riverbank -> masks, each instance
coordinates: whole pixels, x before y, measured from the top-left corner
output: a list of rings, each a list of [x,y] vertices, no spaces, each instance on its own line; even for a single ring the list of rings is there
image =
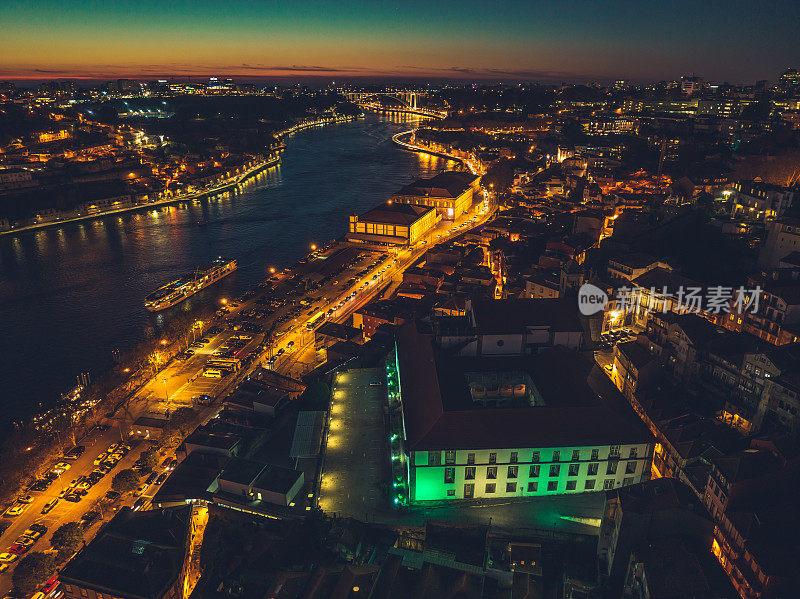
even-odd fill
[[[479,162],[474,159],[468,159],[428,149],[423,146],[416,145],[403,140],[402,137],[407,137],[413,134],[415,130],[411,130],[396,134],[392,138],[393,142],[405,150],[413,152],[418,152],[458,162],[467,167],[473,174],[480,175],[485,174],[485,169]]]
[[[217,187],[197,193],[161,199],[149,202],[101,211],[95,213],[28,225],[0,232],[0,236],[10,236],[26,232],[39,230],[71,223],[100,219],[112,215],[153,209],[157,207],[171,205],[212,197],[237,187],[245,181],[266,169],[276,165],[280,162],[280,155],[274,155],[253,166],[241,174]]]

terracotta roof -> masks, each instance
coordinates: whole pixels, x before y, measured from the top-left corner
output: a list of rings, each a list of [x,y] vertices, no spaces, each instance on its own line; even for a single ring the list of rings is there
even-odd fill
[[[516,369],[524,365],[546,405],[539,407],[483,408],[471,403],[463,371],[476,367],[476,361],[463,361],[435,351],[432,336],[419,333],[415,322],[399,328],[397,344],[403,412],[408,449],[412,450],[473,449],[583,446],[650,442],[651,435],[598,368],[577,353],[564,347],[554,347],[536,357],[514,359],[512,365],[501,358],[480,359],[485,368]]]

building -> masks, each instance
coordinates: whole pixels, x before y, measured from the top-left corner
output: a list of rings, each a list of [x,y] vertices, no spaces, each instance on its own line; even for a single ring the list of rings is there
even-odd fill
[[[227,493],[235,498],[287,506],[292,502],[304,483],[304,472],[275,465],[237,458],[231,458],[217,478],[216,501],[223,500]]]
[[[582,347],[585,334],[575,298],[561,298],[531,299],[526,298],[495,300],[474,298],[468,304],[465,317],[441,318],[436,322],[437,341],[445,348],[457,347],[459,355],[491,357],[527,355],[534,354],[546,348],[559,345],[574,349]]]
[[[453,220],[465,212],[473,202],[474,194],[478,191],[480,178],[468,172],[454,171],[445,171],[431,178],[421,179],[403,187],[390,198],[393,203],[404,204],[410,204],[435,208],[438,215],[448,220]]]
[[[399,203],[390,201],[361,215],[351,215],[347,237],[348,241],[389,246],[405,246],[414,244],[435,226],[439,219],[435,209],[417,205]]]
[[[125,507],[97,533],[94,539],[74,556],[59,573],[66,599],[180,599],[184,597],[184,586],[189,567],[191,542],[196,531],[191,506],[185,505],[180,507],[137,512]]]
[[[608,579],[615,590],[623,584],[632,553],[642,544],[675,537],[684,537],[692,540],[706,551],[711,542],[713,526],[710,516],[689,487],[674,479],[668,478],[660,478],[640,484],[617,489],[607,492],[597,549],[601,576]]]
[[[785,211],[791,206],[797,191],[791,188],[770,184],[757,179],[749,181],[740,181],[733,184],[730,196],[731,204],[731,217],[750,220],[769,221],[783,216]]]
[[[800,251],[800,218],[792,216],[785,216],[767,224],[767,239],[759,255],[759,266],[770,268],[777,267],[780,261],[793,252]]]
[[[164,418],[151,417],[147,416],[138,417],[130,427],[128,432],[129,436],[142,438],[145,439],[156,438],[165,431],[169,430],[169,420]]]
[[[184,439],[184,444],[187,455],[197,451],[203,453],[221,455],[219,456],[232,457],[238,454],[243,441],[238,435],[207,432],[201,430],[197,430]]]
[[[432,335],[420,333],[415,322],[399,329],[396,346],[396,365],[399,376],[405,456],[410,500],[415,501],[524,497],[609,490],[648,479],[652,452],[651,436],[599,368],[566,347],[554,347],[534,357],[457,358],[434,344]]]
[[[632,281],[649,271],[658,267],[669,271],[673,270],[671,266],[663,261],[649,254],[641,253],[633,253],[612,258],[608,260],[607,273],[612,280],[617,279],[621,280]]]

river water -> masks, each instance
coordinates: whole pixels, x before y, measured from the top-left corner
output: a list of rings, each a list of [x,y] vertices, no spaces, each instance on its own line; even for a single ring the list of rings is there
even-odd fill
[[[402,151],[390,140],[393,134],[417,126],[417,117],[402,115],[385,119],[370,115],[361,120],[302,131],[287,139],[281,164],[250,180],[241,193],[146,212],[130,213],[0,239],[0,439],[13,421],[30,417],[41,406],[48,406],[73,385],[81,371],[96,374],[113,365],[113,351],[129,349],[148,336],[158,334],[159,328],[178,312],[204,304],[217,304],[222,297],[232,297],[264,279],[270,266],[287,267],[307,252],[310,243],[323,243],[346,232],[349,214],[367,210],[416,177],[430,175],[454,164],[441,159]],[[237,258],[239,271],[173,309],[154,315],[143,309],[143,298],[157,287],[219,256]]]

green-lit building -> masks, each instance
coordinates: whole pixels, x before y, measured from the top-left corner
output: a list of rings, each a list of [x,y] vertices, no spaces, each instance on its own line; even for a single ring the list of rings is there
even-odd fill
[[[532,356],[459,358],[435,345],[433,335],[421,333],[413,322],[398,331],[396,357],[403,414],[405,460],[411,501],[483,498],[505,498],[602,491],[649,480],[653,445],[652,436],[602,370],[574,350],[559,345]]]

